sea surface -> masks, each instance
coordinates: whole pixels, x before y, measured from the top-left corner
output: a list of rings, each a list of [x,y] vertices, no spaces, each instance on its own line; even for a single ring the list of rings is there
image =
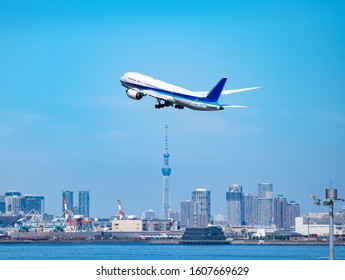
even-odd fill
[[[74,244],[0,244],[0,260],[325,260],[329,259],[329,247],[320,245],[174,245],[135,243],[130,243]],[[345,246],[335,246],[334,258],[340,260],[345,260]]]

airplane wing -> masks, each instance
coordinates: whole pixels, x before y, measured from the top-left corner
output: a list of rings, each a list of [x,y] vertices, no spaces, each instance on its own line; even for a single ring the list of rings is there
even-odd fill
[[[152,90],[141,90],[139,91],[146,95],[148,95],[157,99],[164,100],[164,101],[168,101],[168,97],[167,97],[156,92]]]

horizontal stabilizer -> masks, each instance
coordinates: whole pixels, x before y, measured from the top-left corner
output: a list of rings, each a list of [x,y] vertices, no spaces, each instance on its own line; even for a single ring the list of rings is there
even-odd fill
[[[260,86],[256,87],[244,88],[240,89],[226,90],[222,91],[222,95],[226,95],[234,93],[242,92],[256,89],[260,88]]]
[[[248,106],[236,105],[220,105],[224,108],[245,108]]]

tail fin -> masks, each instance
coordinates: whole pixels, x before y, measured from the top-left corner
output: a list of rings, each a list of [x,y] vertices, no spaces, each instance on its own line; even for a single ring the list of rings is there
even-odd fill
[[[218,102],[218,100],[222,92],[224,86],[227,80],[227,78],[222,78],[209,92],[207,96],[207,99],[211,102]]]

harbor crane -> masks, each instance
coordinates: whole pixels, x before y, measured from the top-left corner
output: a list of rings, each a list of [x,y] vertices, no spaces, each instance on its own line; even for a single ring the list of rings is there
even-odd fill
[[[117,199],[118,205],[119,216],[120,220],[126,220],[128,219],[126,215],[125,214],[122,209],[121,202],[122,201],[118,200]]]
[[[64,199],[65,228],[66,231],[76,232],[77,231],[96,231],[96,230],[91,219],[83,218],[82,216],[78,215],[74,215],[72,211],[71,210],[67,208],[67,203]]]
[[[24,216],[24,217],[17,220],[18,225],[19,223],[18,229],[21,231],[29,231],[30,227],[31,229],[34,223],[35,224],[38,226],[40,224],[41,226],[39,227],[43,229],[42,224],[44,223],[42,217],[42,216],[37,210],[33,209],[28,213]]]

